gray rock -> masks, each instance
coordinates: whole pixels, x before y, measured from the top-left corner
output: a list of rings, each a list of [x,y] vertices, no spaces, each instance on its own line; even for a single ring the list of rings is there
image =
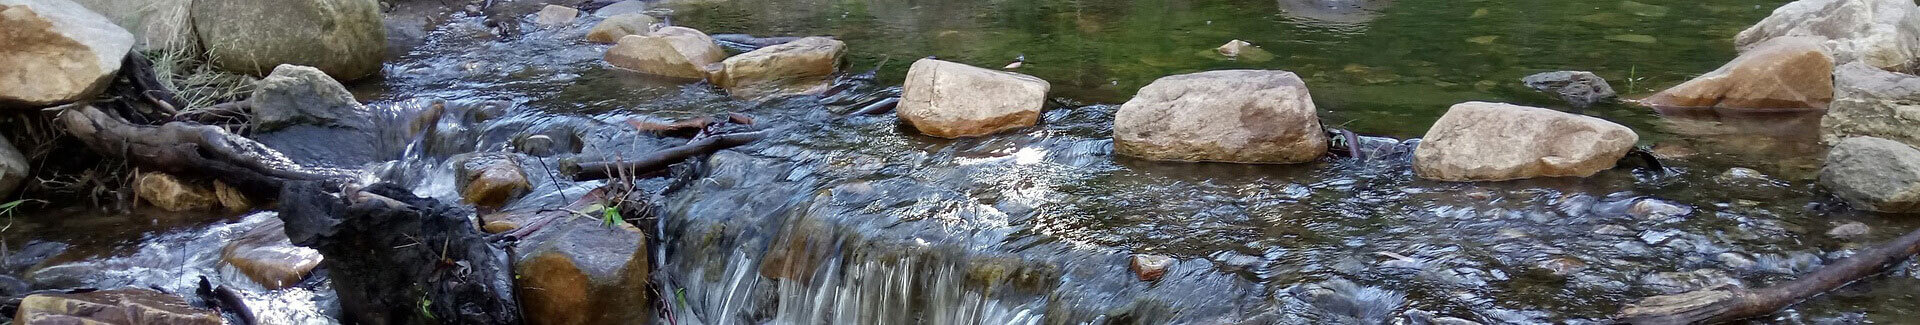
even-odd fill
[[[293,125],[310,125],[364,129],[371,129],[370,111],[354,99],[351,93],[336,81],[320,70],[312,67],[283,65],[274,69],[273,73],[260,81],[257,89],[250,100],[254,110],[254,123],[263,131],[274,131]]]
[[[547,157],[556,154],[556,142],[552,137],[545,135],[533,135],[520,139],[515,146],[515,149],[519,152],[537,157]]]
[[[1163,77],[1143,88],[1116,112],[1113,131],[1116,153],[1154,160],[1287,164],[1310,162],[1324,156],[1328,149],[1328,142],[1307,87],[1293,72],[1274,70],[1223,70]]]
[[[1834,73],[1835,96],[1821,122],[1822,140],[1831,145],[1844,138],[1858,136],[1872,136],[1896,141],[1920,147],[1920,77],[1909,74],[1885,71],[1863,63],[1855,62],[1836,67]]]
[[[648,10],[648,6],[644,1],[634,0],[628,0],[624,1],[619,1],[596,10],[592,13],[595,17],[608,18],[626,14],[642,13]]]
[[[0,32],[0,70],[0,108],[18,108],[31,109],[68,103],[90,98],[104,89],[120,67],[120,63],[135,43],[133,35],[104,17],[70,0],[0,0]]]
[[[1639,218],[1648,219],[1663,220],[1688,215],[1694,210],[1690,207],[1680,205],[1657,199],[1648,198],[1639,200],[1632,204],[1627,211],[1628,215]]]
[[[194,30],[208,53],[212,63],[225,70],[257,76],[267,74],[283,64],[313,66],[338,80],[353,80],[374,74],[380,70],[386,49],[386,39],[379,4],[374,0],[196,0],[191,7]]]
[[[1858,209],[1883,212],[1920,212],[1920,149],[1894,141],[1871,137],[1853,137],[1841,141],[1831,151],[1819,175],[1819,183]]]
[[[1576,107],[1588,107],[1596,103],[1613,99],[1618,95],[1604,79],[1590,72],[1584,71],[1557,71],[1534,74],[1527,76],[1520,80],[1529,87],[1541,91],[1555,94]]]
[[[1801,0],[1783,5],[1772,12],[1769,16],[1735,36],[1735,45],[1744,52],[1768,40],[1783,37],[1810,37],[1819,39],[1838,63],[1861,62],[1884,69],[1903,68],[1914,61],[1920,50],[1920,9],[1910,0]]]
[[[1855,221],[1851,221],[1837,226],[1826,233],[1826,235],[1837,238],[1846,239],[1851,239],[1866,235],[1871,232],[1871,228],[1867,225],[1863,223]]]

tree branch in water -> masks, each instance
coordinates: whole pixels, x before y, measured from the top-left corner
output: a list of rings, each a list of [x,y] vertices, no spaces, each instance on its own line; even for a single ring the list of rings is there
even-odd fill
[[[1647,298],[1625,308],[1617,318],[1632,324],[1716,324],[1769,315],[1794,304],[1884,271],[1888,267],[1920,253],[1920,230],[1915,230],[1892,241],[1853,256],[1789,282],[1775,286],[1753,290],[1733,288],[1719,288]]]

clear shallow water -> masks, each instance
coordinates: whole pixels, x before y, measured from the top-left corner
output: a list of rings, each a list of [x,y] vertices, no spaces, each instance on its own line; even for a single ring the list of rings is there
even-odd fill
[[[1622,89],[1645,92],[1712,69],[1733,55],[1726,39],[1779,4],[1775,1],[1657,2],[1483,1],[1400,1],[1368,4],[1376,13],[1299,13],[1295,3],[1248,1],[1148,1],[1091,3],[1017,0],[994,3],[883,0],[870,2],[736,1],[670,3],[675,23],[718,33],[769,35],[833,34],[849,42],[856,71],[883,62],[881,84],[896,84],[910,59],[929,55],[992,67],[1025,53],[1030,63],[1020,71],[1051,80],[1055,96],[1074,103],[1049,109],[1040,126],[977,139],[947,140],[921,136],[889,116],[843,118],[808,99],[738,102],[702,84],[678,84],[615,70],[598,60],[606,46],[580,42],[590,22],[497,39],[477,14],[436,14],[411,52],[395,54],[382,80],[356,85],[363,98],[405,120],[432,99],[453,100],[455,107],[506,106],[500,117],[482,121],[441,121],[444,133],[387,138],[405,162],[372,164],[366,175],[406,183],[427,196],[453,198],[449,158],[463,152],[503,150],[525,134],[548,134],[582,148],[545,161],[628,156],[672,144],[627,130],[619,123],[630,117],[674,118],[729,112],[749,113],[776,127],[776,137],[706,159],[689,185],[663,199],[663,262],[655,280],[671,290],[677,322],[689,324],[780,323],[1327,323],[1400,319],[1410,308],[1489,323],[1574,322],[1604,318],[1636,298],[1702,285],[1679,272],[1759,286],[1789,279],[1858,248],[1920,226],[1909,217],[1857,213],[1838,206],[1808,181],[1823,149],[1810,138],[1818,116],[1661,115],[1636,107],[1606,106],[1580,111],[1633,126],[1647,144],[1693,155],[1673,161],[1668,173],[1621,169],[1590,178],[1463,184],[1416,180],[1402,159],[1324,161],[1296,166],[1166,163],[1113,156],[1109,137],[1114,106],[1153,78],[1169,74],[1228,68],[1287,69],[1305,77],[1327,122],[1367,134],[1414,138],[1453,102],[1484,99],[1558,108],[1562,104],[1517,85],[1525,73],[1562,69],[1594,70]],[[1764,323],[1796,323],[1861,320],[1895,324],[1912,319],[1920,276],[1911,261],[1897,271],[1814,300]],[[126,227],[128,235],[105,250],[76,249],[67,260],[139,260],[142,247],[228,231],[228,220],[157,227]],[[1166,254],[1178,260],[1166,279],[1153,284],[1135,279],[1125,260],[1132,253]],[[1203,54],[1236,37],[1262,46],[1275,57],[1265,62],[1231,61]],[[535,207],[565,201],[555,190],[591,187],[535,175],[536,191],[514,206]],[[1874,231],[1863,239],[1841,240],[1823,234],[1844,220],[1867,223]],[[72,228],[39,226],[31,239],[70,242]],[[1631,209],[1641,200],[1680,207],[1681,215],[1651,215]],[[1758,180],[1720,177],[1737,165],[1772,175]]]

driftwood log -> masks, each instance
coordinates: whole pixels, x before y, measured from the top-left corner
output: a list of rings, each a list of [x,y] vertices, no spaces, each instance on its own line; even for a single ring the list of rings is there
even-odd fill
[[[765,137],[767,131],[753,131],[709,136],[694,139],[687,144],[654,152],[642,157],[626,160],[581,163],[563,168],[566,172],[573,175],[576,181],[597,180],[613,178],[617,175],[636,175],[662,171],[676,163],[698,156],[751,143]]]
[[[1916,230],[1880,246],[1859,252],[1853,256],[1789,282],[1770,287],[1751,290],[1735,288],[1714,288],[1691,292],[1647,298],[1625,308],[1618,318],[1625,322],[1635,324],[1716,324],[1769,315],[1794,304],[1884,271],[1889,266],[1899,263],[1920,252],[1920,230]]]

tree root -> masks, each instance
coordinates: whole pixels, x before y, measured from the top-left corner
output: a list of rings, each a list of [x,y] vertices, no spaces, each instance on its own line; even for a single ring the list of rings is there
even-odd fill
[[[288,160],[275,151],[246,138],[234,135],[221,128],[185,122],[171,122],[157,126],[134,124],[123,118],[111,115],[92,106],[69,105],[58,119],[67,131],[96,152],[106,156],[123,159],[143,168],[188,177],[216,179],[250,193],[278,193],[287,181],[341,180],[342,176],[310,171]]]
[[[1624,308],[1617,318],[1625,322],[1635,324],[1718,324],[1767,315],[1797,303],[1881,272],[1891,265],[1898,263],[1920,252],[1920,230],[1915,230],[1892,241],[1865,251],[1792,281],[1771,287],[1752,290],[1733,288],[1716,288],[1672,295],[1650,297]]]

